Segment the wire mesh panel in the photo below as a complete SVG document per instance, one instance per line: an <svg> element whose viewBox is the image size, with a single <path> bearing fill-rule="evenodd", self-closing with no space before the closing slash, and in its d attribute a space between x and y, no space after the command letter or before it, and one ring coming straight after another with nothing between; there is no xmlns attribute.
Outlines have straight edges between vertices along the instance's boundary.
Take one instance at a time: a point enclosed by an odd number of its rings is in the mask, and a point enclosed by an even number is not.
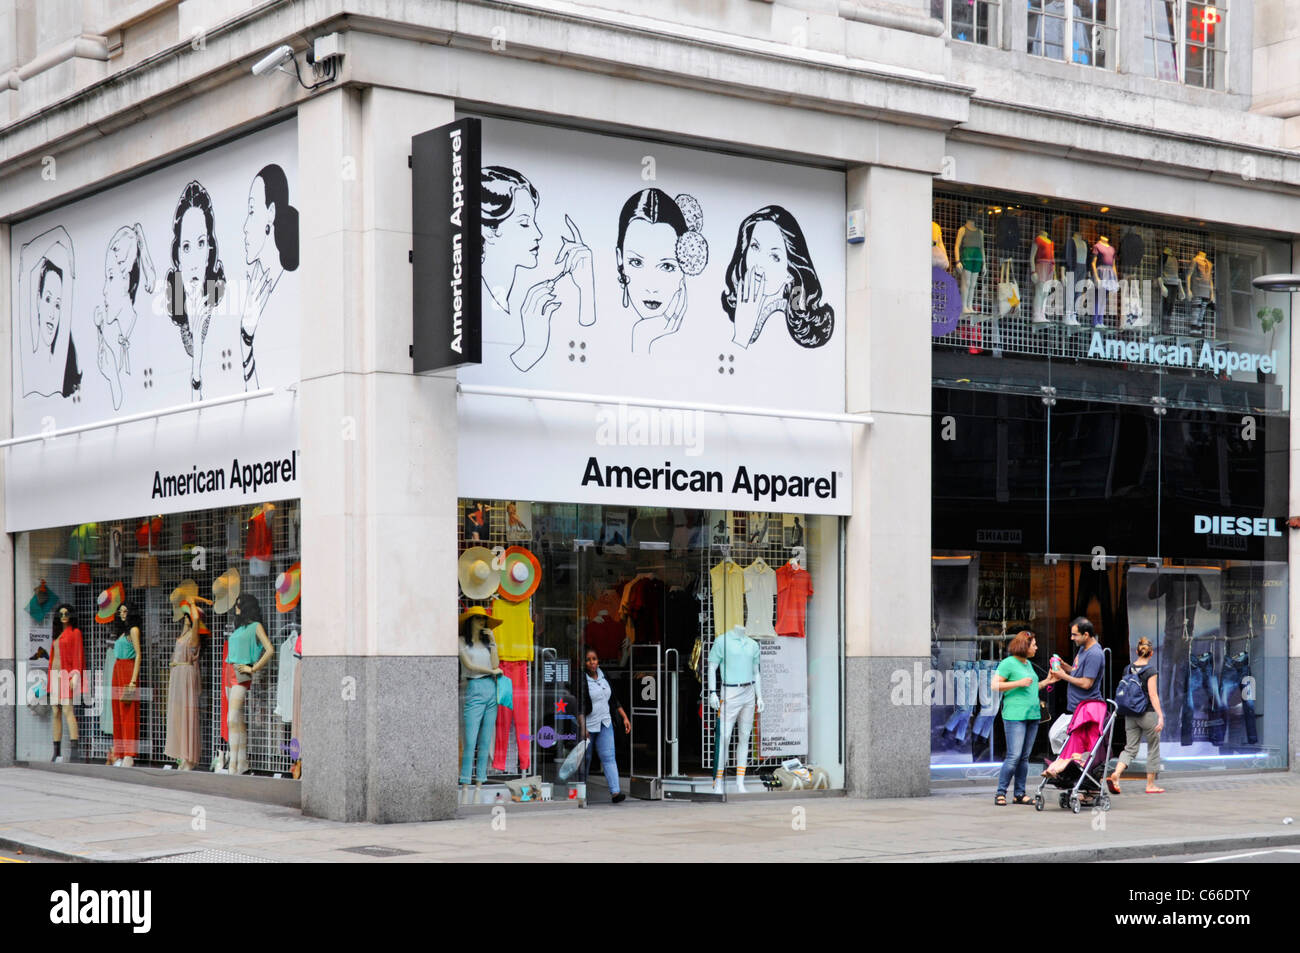
<svg viewBox="0 0 1300 953"><path fill-rule="evenodd" d="M1122 213L1055 204L988 191L950 192L935 190L933 264L952 272L962 293L962 315L956 329L935 338L935 345L1071 359L1097 357L1094 331L1107 340L1177 344L1198 351L1207 342L1214 349L1240 346L1233 336L1257 337L1251 302L1234 293L1243 274L1262 259L1259 241L1226 237L1189 224L1155 223ZM1111 346L1105 355L1126 354Z"/></svg>
<svg viewBox="0 0 1300 953"><path fill-rule="evenodd" d="M237 624L229 605L236 593L256 598L272 655L253 678L244 707L249 771L261 773L288 773L293 760L293 689L297 659L293 645L300 631L300 508L298 501L209 510L20 533L16 544L17 627L19 656L26 663L29 687L43 685L53 633L53 611L58 604L70 604L81 633L87 675L85 704L74 707L82 759L114 763L114 732L125 741L122 725L113 725L112 680L118 634L113 609L123 601L138 618L140 631L137 764L159 766L177 761L166 754L173 654L181 629L179 604L191 599L199 605L206 630L199 643L198 768L210 767L216 754L226 749L222 678L228 638ZM19 716L19 758L47 761L54 755L52 713L43 694L32 690ZM214 585L225 586L227 598L214 605ZM65 720L61 734L71 735Z"/></svg>

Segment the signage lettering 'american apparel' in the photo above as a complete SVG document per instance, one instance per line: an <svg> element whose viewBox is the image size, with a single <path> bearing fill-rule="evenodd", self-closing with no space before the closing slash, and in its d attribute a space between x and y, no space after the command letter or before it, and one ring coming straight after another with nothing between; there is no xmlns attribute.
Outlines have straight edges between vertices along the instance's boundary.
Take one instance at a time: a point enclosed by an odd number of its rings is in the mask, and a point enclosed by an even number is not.
<svg viewBox="0 0 1300 953"><path fill-rule="evenodd" d="M661 467L639 467L607 465L602 468L597 458L593 456L588 458L581 483L585 487L591 485L603 488L633 488L645 490L666 490L714 493L722 493L724 484L722 471L688 470L673 467L669 460ZM836 499L838 490L838 471L833 471L827 476L793 475L758 473L751 474L744 465L737 467L730 489L731 494L745 493L756 501L765 500L773 502L786 497L816 497L820 499Z"/></svg>
<svg viewBox="0 0 1300 953"><path fill-rule="evenodd" d="M462 340L463 309L462 284L462 257L463 237L462 212L464 205L464 184L462 176L462 148L460 127L450 130L452 154L451 207L450 222L458 230L453 233L450 245L452 266L451 271L453 333L450 348L458 354L463 353Z"/></svg>

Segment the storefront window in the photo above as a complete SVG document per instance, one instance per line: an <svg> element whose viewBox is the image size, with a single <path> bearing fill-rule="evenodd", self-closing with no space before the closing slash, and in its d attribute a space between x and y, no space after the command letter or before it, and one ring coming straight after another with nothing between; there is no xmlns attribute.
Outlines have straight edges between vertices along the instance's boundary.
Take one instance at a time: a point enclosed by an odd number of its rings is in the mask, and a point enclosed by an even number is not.
<svg viewBox="0 0 1300 953"><path fill-rule="evenodd" d="M842 784L839 518L813 515L542 503L516 500L462 500L459 508L461 589L462 649L460 778L464 803L574 799L609 800L615 793L643 797L687 797ZM586 729L593 760L575 755ZM502 678L481 660L495 652ZM588 679L588 653L601 677ZM618 768L602 770L606 752Z"/></svg>
<svg viewBox="0 0 1300 953"><path fill-rule="evenodd" d="M110 521L15 534L16 633L25 703L18 712L17 758L28 761L73 760L100 763L299 776L297 660L301 657L300 506L294 501ZM67 609L67 624L61 623L60 609Z"/></svg>
<svg viewBox="0 0 1300 953"><path fill-rule="evenodd" d="M1028 51L1034 55L1081 65L1109 68L1113 66L1110 50L1114 48L1115 31L1111 24L1108 15L1113 7L1105 0L1029 0Z"/></svg>
<svg viewBox="0 0 1300 953"><path fill-rule="evenodd" d="M935 778L993 775L1004 753L997 698L988 682L1012 635L1024 628L1037 633L1039 652L1031 661L1043 677L1052 653L1071 659L1070 622L1079 615L1091 619L1109 656L1103 687L1108 698L1144 636L1152 643L1165 724L1161 737L1164 771L1221 767L1273 768L1287 765L1287 546L1285 522L1289 437L1287 417L1131 405L1112 400L1087 402L955 388L935 388L932 653L943 695L936 698L932 718L932 768ZM1044 722L1066 710L1063 689L1041 695ZM1040 733L1034 760L1047 751L1045 732Z"/></svg>

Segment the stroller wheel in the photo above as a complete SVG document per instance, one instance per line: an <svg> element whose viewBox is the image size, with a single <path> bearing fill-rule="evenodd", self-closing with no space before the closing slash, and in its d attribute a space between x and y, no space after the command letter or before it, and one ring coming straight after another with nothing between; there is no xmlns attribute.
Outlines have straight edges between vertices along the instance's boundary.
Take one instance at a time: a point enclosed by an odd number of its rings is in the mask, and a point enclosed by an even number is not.
<svg viewBox="0 0 1300 953"><path fill-rule="evenodd" d="M1109 811L1111 808L1111 797L1107 794L1101 794L1099 801L1099 806L1103 812Z"/></svg>
<svg viewBox="0 0 1300 953"><path fill-rule="evenodd" d="M1039 812L1043 811L1045 802L1043 796L1040 794L1035 796L1034 801L1034 806L1036 811Z"/></svg>
<svg viewBox="0 0 1300 953"><path fill-rule="evenodd" d="M1072 795L1069 800L1070 810L1076 815L1080 813L1081 807L1081 803L1080 798L1076 795Z"/></svg>
<svg viewBox="0 0 1300 953"><path fill-rule="evenodd" d="M1069 805L1069 794L1063 792L1059 794L1059 805L1061 809L1067 809Z"/></svg>

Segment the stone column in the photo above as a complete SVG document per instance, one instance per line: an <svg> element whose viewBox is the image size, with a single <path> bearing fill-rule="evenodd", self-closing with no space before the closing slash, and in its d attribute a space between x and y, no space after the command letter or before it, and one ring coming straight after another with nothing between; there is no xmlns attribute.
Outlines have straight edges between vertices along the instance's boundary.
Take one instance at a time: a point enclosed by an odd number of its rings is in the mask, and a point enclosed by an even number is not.
<svg viewBox="0 0 1300 953"><path fill-rule="evenodd" d="M875 424L858 430L855 440L853 516L849 519L846 552L846 697L847 788L851 795L870 797L918 796L929 793L929 709L919 704L898 704L896 671L911 679L918 665L929 668L931 448L930 332L929 328L931 177L924 173L875 167L851 169L847 177L848 205L865 210L866 241L847 249L847 410L872 414Z"/></svg>
<svg viewBox="0 0 1300 953"><path fill-rule="evenodd" d="M25 686L17 683L15 614L17 608L14 590L14 556L11 536L0 531L0 563L5 569L0 575L0 604L6 608L0 615L0 735L0 767L13 764L16 750L16 719L18 708L25 696ZM12 299L10 245L10 226L0 223L0 303L0 341L12 341L11 308L7 305ZM6 421L0 428L0 436L11 437L12 403L11 360L0 360L0 420ZM5 485L4 452L0 450L0 486ZM5 516L5 496L0 493L0 524Z"/></svg>
<svg viewBox="0 0 1300 953"><path fill-rule="evenodd" d="M350 821L399 822L451 817L456 811L457 750L456 563L456 404L454 376L418 377L411 373L412 326L410 136L454 119L454 105L445 99L379 88L330 91L303 104L298 115L302 237L302 383L299 394L302 454L303 558L303 809L306 814Z"/></svg>

